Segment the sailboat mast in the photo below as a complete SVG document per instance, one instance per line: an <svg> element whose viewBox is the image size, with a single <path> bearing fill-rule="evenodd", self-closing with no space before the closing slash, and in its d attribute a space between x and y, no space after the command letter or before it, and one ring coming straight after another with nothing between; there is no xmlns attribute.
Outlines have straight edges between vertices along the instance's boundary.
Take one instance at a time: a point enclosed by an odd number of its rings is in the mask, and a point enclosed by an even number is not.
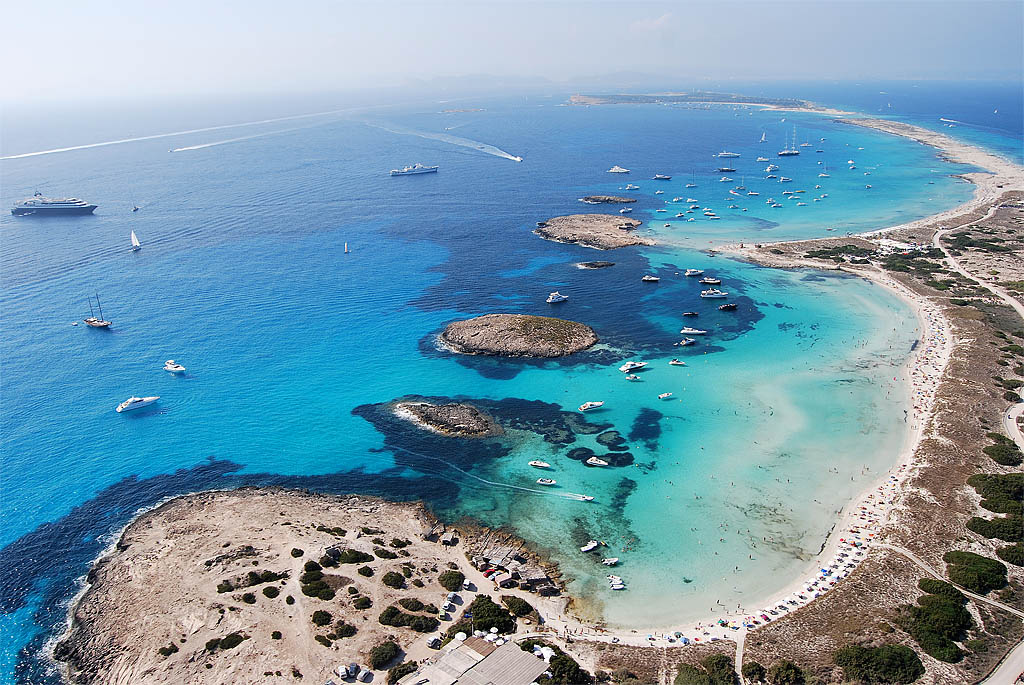
<svg viewBox="0 0 1024 685"><path fill-rule="evenodd" d="M98 295L99 294L96 294L97 304L98 310L99 308L100 318L102 320L104 320L103 317L102 309Z"/></svg>
<svg viewBox="0 0 1024 685"><path fill-rule="evenodd" d="M91 303L92 298L93 297L89 296L88 301L90 309L90 318L95 318L95 314L92 305L92 301Z"/></svg>

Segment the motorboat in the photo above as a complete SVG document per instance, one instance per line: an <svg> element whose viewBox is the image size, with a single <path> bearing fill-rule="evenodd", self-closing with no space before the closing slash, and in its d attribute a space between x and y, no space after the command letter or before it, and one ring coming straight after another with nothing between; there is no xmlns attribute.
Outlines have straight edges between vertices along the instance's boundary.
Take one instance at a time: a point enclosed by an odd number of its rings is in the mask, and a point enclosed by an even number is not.
<svg viewBox="0 0 1024 685"><path fill-rule="evenodd" d="M547 303L557 303L567 301L569 297L558 292L559 291L555 291L550 293L546 300Z"/></svg>
<svg viewBox="0 0 1024 685"><path fill-rule="evenodd" d="M595 466L599 467L608 466L609 462L606 461L595 456L594 456L587 459L584 463L590 466Z"/></svg>
<svg viewBox="0 0 1024 685"><path fill-rule="evenodd" d="M606 172L609 173L629 173L630 170L622 167L618 165L615 165Z"/></svg>
<svg viewBox="0 0 1024 685"><path fill-rule="evenodd" d="M697 199L693 198L687 198L686 201L688 203L698 203L699 201Z"/></svg>
<svg viewBox="0 0 1024 685"><path fill-rule="evenodd" d="M770 173L774 171L779 170L779 166L775 164L770 164L765 168L766 173Z"/></svg>
<svg viewBox="0 0 1024 685"><path fill-rule="evenodd" d="M626 373L641 369L647 366L647 362L628 361L621 366L617 369L621 372Z"/></svg>
<svg viewBox="0 0 1024 685"><path fill-rule="evenodd" d="M669 361L669 365L678 366L686 366L686 362L682 361L678 359L673 359Z"/></svg>
<svg viewBox="0 0 1024 685"><path fill-rule="evenodd" d="M721 311L735 311L737 308L737 304L733 303L727 303L719 306L718 309Z"/></svg>
<svg viewBox="0 0 1024 685"><path fill-rule="evenodd" d="M627 184L625 188L625 190L635 190L639 189L639 186L634 184Z"/></svg>
<svg viewBox="0 0 1024 685"><path fill-rule="evenodd" d="M579 406L578 409L580 412L584 412L602 407L606 403L603 401L588 401Z"/></svg>
<svg viewBox="0 0 1024 685"><path fill-rule="evenodd" d="M586 553L598 548L599 546L599 542L595 540L590 540L585 546L580 547L580 551Z"/></svg>
<svg viewBox="0 0 1024 685"><path fill-rule="evenodd" d="M663 190L657 190L656 192L655 190L655 195L665 194Z"/></svg>
<svg viewBox="0 0 1024 685"><path fill-rule="evenodd" d="M684 337L682 340L674 345L681 346L689 346L694 345L697 341L693 338L688 338Z"/></svg>
<svg viewBox="0 0 1024 685"><path fill-rule="evenodd" d="M567 493L566 497L577 500L582 501L589 502L594 500L594 497L589 495L573 493Z"/></svg>
<svg viewBox="0 0 1024 685"><path fill-rule="evenodd" d="M693 317L697 316L700 314L698 312L688 311L682 313L682 316Z"/></svg>
<svg viewBox="0 0 1024 685"><path fill-rule="evenodd" d="M732 182L734 179L731 178L726 176L724 176L719 179L719 182Z"/></svg>
<svg viewBox="0 0 1024 685"><path fill-rule="evenodd" d="M758 162L768 162L770 161L769 158L768 158L760 156L755 160Z"/></svg>
<svg viewBox="0 0 1024 685"><path fill-rule="evenodd" d="M633 374L627 374L624 378L628 381L639 381L640 379L639 375Z"/></svg>
<svg viewBox="0 0 1024 685"><path fill-rule="evenodd" d="M660 208L655 210L657 214L658 213L665 213L669 210L662 208Z"/></svg>
<svg viewBox="0 0 1024 685"><path fill-rule="evenodd" d="M603 558L601 564L608 566L615 566L618 562L620 558L614 557L609 558Z"/></svg>
<svg viewBox="0 0 1024 685"><path fill-rule="evenodd" d="M653 178L653 180L671 180L672 177L669 175L659 174L655 174Z"/></svg>
<svg viewBox="0 0 1024 685"><path fill-rule="evenodd" d="M736 169L732 167L724 166L722 167L717 167L716 170L717 173L732 173L736 171Z"/></svg>
<svg viewBox="0 0 1024 685"><path fill-rule="evenodd" d="M627 214L632 212L634 210L631 208L621 208L619 211L620 214Z"/></svg>
<svg viewBox="0 0 1024 685"><path fill-rule="evenodd" d="M685 276L690 277L700 276L704 273L703 270L691 268L687 268L685 272Z"/></svg>
<svg viewBox="0 0 1024 685"><path fill-rule="evenodd" d="M759 194L759 192L753 191L748 191L747 194L749 196L758 196Z"/></svg>
<svg viewBox="0 0 1024 685"><path fill-rule="evenodd" d="M701 298L708 299L723 299L728 296L728 293L722 291L717 289L712 288L712 289L703 290L700 294Z"/></svg>
<svg viewBox="0 0 1024 685"><path fill-rule="evenodd" d="M792 179L788 177L782 176L778 179L780 183L788 182L792 182Z"/></svg>
<svg viewBox="0 0 1024 685"><path fill-rule="evenodd" d="M699 280L700 284L714 285L718 285L722 283L721 279L716 278L707 276Z"/></svg>
<svg viewBox="0 0 1024 685"><path fill-rule="evenodd" d="M537 484L547 486L553 486L557 483L554 479L546 478L539 478L536 482Z"/></svg>
<svg viewBox="0 0 1024 685"><path fill-rule="evenodd" d="M645 275L640 279L644 282L659 282L660 278L656 276L649 275Z"/></svg>
<svg viewBox="0 0 1024 685"><path fill-rule="evenodd" d="M692 183L688 183L684 186L687 188L694 188L698 186L696 184L691 182Z"/></svg>
<svg viewBox="0 0 1024 685"><path fill-rule="evenodd" d="M715 155L719 158L737 158L741 156L739 153L730 152L726 151L723 151Z"/></svg>
<svg viewBox="0 0 1024 685"><path fill-rule="evenodd" d="M673 393L671 392L666 392L658 395L658 399L664 400L669 398L672 397Z"/></svg>
<svg viewBox="0 0 1024 685"><path fill-rule="evenodd" d="M121 403L116 407L116 411L119 413L136 409L149 405L160 399L160 396L140 397L135 397L133 396Z"/></svg>
<svg viewBox="0 0 1024 685"><path fill-rule="evenodd" d="M172 359L170 359L165 362L163 369L166 371L173 373L182 373L187 369L182 365L177 363Z"/></svg>
<svg viewBox="0 0 1024 685"><path fill-rule="evenodd" d="M546 462L538 460L533 460L527 463L532 467L539 468L550 468L550 464Z"/></svg>
<svg viewBox="0 0 1024 685"><path fill-rule="evenodd" d="M680 334L689 335L705 335L708 331L687 326L680 329Z"/></svg>

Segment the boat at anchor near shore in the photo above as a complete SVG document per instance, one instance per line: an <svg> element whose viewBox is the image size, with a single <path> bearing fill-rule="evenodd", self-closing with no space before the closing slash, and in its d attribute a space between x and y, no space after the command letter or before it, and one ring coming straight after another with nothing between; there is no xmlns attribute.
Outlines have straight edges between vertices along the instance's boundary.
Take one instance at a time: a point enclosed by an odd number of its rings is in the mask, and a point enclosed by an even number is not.
<svg viewBox="0 0 1024 685"><path fill-rule="evenodd" d="M533 460L527 463L529 466L537 468L550 468L550 464L546 462L538 460Z"/></svg>
<svg viewBox="0 0 1024 685"><path fill-rule="evenodd" d="M602 407L606 403L603 401L588 401L579 406L578 409L580 412L584 412Z"/></svg>

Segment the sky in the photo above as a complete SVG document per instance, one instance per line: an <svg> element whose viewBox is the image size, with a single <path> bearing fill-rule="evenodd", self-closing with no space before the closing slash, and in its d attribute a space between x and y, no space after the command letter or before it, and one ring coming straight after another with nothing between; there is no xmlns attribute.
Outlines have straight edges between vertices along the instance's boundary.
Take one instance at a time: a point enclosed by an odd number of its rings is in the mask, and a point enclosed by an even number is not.
<svg viewBox="0 0 1024 685"><path fill-rule="evenodd" d="M42 0L0 4L4 36L0 44L0 98L9 102L114 98L151 95L318 92L400 86L470 76L494 84L519 80L592 81L609 74L647 74L675 82L712 80L805 80L968 79L1021 80L1024 74L1024 2L980 1L879 0L788 2L761 0L701 2L559 1L346 2L339 0L176 0L168 3L151 0Z"/></svg>

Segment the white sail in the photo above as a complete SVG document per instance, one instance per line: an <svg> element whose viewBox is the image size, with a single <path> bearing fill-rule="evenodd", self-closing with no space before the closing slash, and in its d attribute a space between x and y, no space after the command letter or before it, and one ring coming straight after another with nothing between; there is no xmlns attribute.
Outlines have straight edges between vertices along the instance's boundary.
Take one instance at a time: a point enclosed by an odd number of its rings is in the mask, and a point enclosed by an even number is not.
<svg viewBox="0 0 1024 685"><path fill-rule="evenodd" d="M133 229L130 235L130 237L133 250L137 250L141 248L141 245Z"/></svg>
<svg viewBox="0 0 1024 685"><path fill-rule="evenodd" d="M759 142L763 143L766 142L766 134L767 133L763 132L761 138Z"/></svg>

